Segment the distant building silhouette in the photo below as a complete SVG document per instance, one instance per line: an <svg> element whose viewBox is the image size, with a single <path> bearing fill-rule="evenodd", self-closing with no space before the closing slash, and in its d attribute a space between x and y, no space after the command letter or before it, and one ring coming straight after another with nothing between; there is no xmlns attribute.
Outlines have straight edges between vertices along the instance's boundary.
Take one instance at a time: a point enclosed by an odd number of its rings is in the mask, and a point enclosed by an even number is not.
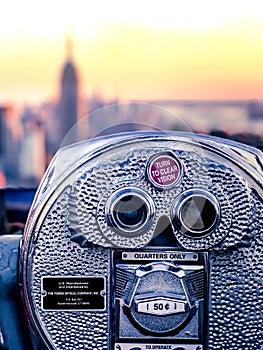
<svg viewBox="0 0 263 350"><path fill-rule="evenodd" d="M1 177L3 182L3 173L6 180L6 184L12 186L17 181L18 177L18 167L17 165L18 161L18 142L14 138L12 130L9 124L8 125L8 120L11 116L10 112L11 110L10 106L2 106L0 109L0 173L2 173Z"/></svg>
<svg viewBox="0 0 263 350"><path fill-rule="evenodd" d="M37 186L43 175L45 170L46 161L45 142L45 132L43 124L40 120L37 114L35 114L31 109L26 109L24 113L21 117L21 121L23 128L23 138L21 139L19 164L20 178L22 185L27 186Z"/></svg>
<svg viewBox="0 0 263 350"><path fill-rule="evenodd" d="M66 61L62 69L61 80L61 85L60 98L58 108L59 134L58 136L59 146L67 134L71 129L77 122L78 116L78 80L77 71L74 63L72 57L72 45L71 41L68 41L67 46L67 54Z"/></svg>
<svg viewBox="0 0 263 350"><path fill-rule="evenodd" d="M4 133L5 125L5 108L2 106L0 106L0 158L3 155L4 151L4 143L5 131Z"/></svg>
<svg viewBox="0 0 263 350"><path fill-rule="evenodd" d="M6 181L4 171L5 171L4 167L5 157L5 108L0 106L0 187L4 186Z"/></svg>
<svg viewBox="0 0 263 350"><path fill-rule="evenodd" d="M256 100L251 100L248 104L248 115L250 119L259 120L263 120L263 106L262 102L260 102Z"/></svg>

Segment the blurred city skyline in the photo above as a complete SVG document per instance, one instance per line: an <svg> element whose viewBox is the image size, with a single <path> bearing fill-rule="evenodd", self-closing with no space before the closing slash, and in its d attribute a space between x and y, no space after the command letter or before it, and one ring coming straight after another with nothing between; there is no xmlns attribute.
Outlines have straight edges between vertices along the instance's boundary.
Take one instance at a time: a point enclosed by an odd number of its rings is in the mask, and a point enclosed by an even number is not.
<svg viewBox="0 0 263 350"><path fill-rule="evenodd" d="M64 2L48 0L42 3L26 0L22 2L15 0L11 0L1 5L0 22L0 104L37 104L58 99L61 66L65 59L65 45L69 37L73 42L73 59L78 70L80 94L84 96L100 94L103 99L116 99L120 101L137 100L173 99L178 100L247 100L254 99L263 100L263 19L262 2L258 0L244 1L174 1L166 0L153 2L148 0L123 2L115 0L109 2L103 1L89 2L80 0Z"/></svg>
<svg viewBox="0 0 263 350"><path fill-rule="evenodd" d="M262 4L260 0L240 1L193 1L159 0L154 2L147 0L120 1L114 0L110 2L99 0L93 3L81 0L63 2L47 0L41 4L30 0L10 0L1 5L0 24L0 186L37 186L51 160L71 130L72 142L77 141L79 136L74 126L81 121L80 132L85 139L98 134L110 125L124 123L125 115L138 122L153 125L155 116L151 104L156 105L171 113L172 117L166 126L161 118L158 127L177 131L176 119L186 124L192 131L233 139L263 149L263 17ZM82 118L104 106L131 101L148 103L149 111L144 113L130 105L123 115L122 105L115 105L96 114L94 118Z"/></svg>

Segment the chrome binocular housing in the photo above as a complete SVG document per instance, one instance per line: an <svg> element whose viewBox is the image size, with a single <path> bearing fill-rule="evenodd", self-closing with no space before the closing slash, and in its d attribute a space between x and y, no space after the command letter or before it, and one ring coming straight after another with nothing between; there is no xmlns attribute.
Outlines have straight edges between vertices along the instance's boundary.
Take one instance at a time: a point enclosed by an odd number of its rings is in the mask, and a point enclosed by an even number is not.
<svg viewBox="0 0 263 350"><path fill-rule="evenodd" d="M260 350L263 346L262 330L263 280L262 260L263 256L262 231L263 205L262 154L253 148L213 137L181 132L142 131L101 137L62 148L51 164L39 189L29 216L20 254L20 281L23 304L36 349L62 350L81 349L144 350L148 349L197 350L239 349Z"/></svg>

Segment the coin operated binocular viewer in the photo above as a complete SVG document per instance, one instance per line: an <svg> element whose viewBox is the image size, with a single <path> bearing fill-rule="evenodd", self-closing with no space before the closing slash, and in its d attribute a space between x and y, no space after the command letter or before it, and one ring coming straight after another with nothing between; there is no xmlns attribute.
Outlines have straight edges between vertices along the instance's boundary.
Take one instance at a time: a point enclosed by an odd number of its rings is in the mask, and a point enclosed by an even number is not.
<svg viewBox="0 0 263 350"><path fill-rule="evenodd" d="M1 237L1 330L3 349L94 350L126 350L169 349L174 350L263 349L263 245L262 232L263 202L262 153L247 146L217 138L178 131L165 132L152 128L145 130L141 127L136 131L102 136L61 148L49 168L39 188L30 212L23 237L18 248L19 237ZM135 107L131 112L152 117L160 114L162 124L164 111L157 108ZM4 289L17 283L21 297L15 303L12 298L12 288ZM106 113L101 109L95 116Z"/></svg>

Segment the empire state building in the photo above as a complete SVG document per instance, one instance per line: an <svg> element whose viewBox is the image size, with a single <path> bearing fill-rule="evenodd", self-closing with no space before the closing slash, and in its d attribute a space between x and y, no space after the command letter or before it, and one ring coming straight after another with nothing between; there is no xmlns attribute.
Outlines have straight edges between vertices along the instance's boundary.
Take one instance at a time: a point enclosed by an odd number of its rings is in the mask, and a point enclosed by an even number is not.
<svg viewBox="0 0 263 350"><path fill-rule="evenodd" d="M62 142L64 138L71 129L77 123L78 113L78 79L76 69L74 63L72 59L72 46L71 42L67 42L67 58L65 63L62 69L61 80L61 91L58 109L60 129L60 142Z"/></svg>

